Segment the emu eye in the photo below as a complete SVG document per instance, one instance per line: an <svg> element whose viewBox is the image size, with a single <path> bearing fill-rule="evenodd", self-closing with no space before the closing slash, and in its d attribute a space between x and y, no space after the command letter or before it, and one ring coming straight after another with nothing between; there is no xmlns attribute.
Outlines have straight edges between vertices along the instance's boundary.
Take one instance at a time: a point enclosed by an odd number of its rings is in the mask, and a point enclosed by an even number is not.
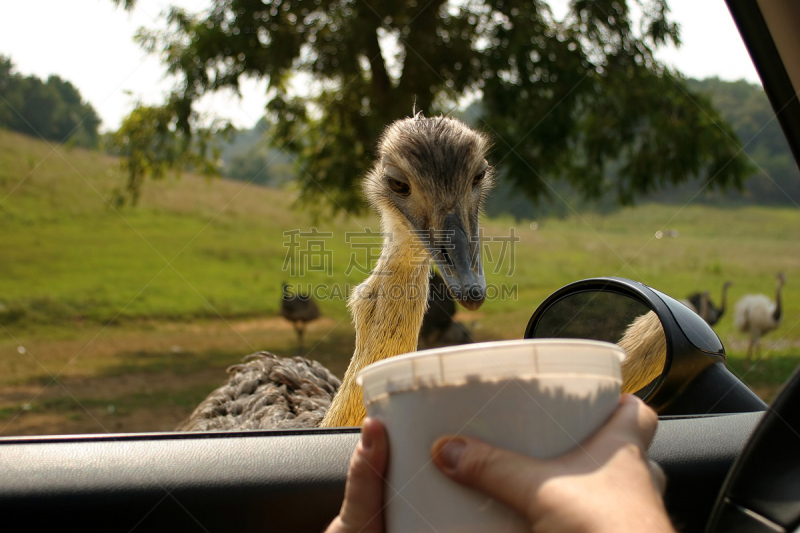
<svg viewBox="0 0 800 533"><path fill-rule="evenodd" d="M484 178L486 174L486 170L483 170L474 177L472 183L473 187L475 187L479 185Z"/></svg>
<svg viewBox="0 0 800 533"><path fill-rule="evenodd" d="M404 182L387 176L387 179L389 187L394 193L400 196L406 196L410 195L411 189L409 184Z"/></svg>

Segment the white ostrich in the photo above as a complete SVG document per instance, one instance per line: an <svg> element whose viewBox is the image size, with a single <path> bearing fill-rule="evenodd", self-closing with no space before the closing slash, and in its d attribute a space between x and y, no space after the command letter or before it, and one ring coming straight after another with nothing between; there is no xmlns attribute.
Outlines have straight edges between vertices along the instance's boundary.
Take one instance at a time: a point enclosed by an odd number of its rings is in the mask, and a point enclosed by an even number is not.
<svg viewBox="0 0 800 533"><path fill-rule="evenodd" d="M782 318L782 312L781 291L786 279L782 273L778 273L776 277L778 281L774 303L764 294L746 295L737 302L734 313L734 326L742 332L751 334L744 365L749 368L751 356L754 351L760 351L760 337L766 333L775 329L779 326Z"/></svg>

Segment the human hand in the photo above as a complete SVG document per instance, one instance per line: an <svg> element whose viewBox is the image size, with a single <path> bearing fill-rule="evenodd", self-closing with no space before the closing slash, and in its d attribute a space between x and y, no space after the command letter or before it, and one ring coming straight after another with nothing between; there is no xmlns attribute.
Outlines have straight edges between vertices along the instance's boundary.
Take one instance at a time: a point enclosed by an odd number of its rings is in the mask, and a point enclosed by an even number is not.
<svg viewBox="0 0 800 533"><path fill-rule="evenodd" d="M658 417L636 397L624 395L618 408L607 423L577 450L549 461L541 461L496 448L476 440L463 437L443 437L432 448L433 462L452 479L487 494L517 510L528 519L534 531L641 531L647 530L673 532L660 496L664 485L663 472L648 465L645 452L655 433ZM388 446L385 430L378 420L366 418L362 427L362 439L351 459L343 504L340 513L325 533L379 533L383 531L383 495ZM450 465L451 454L459 456L455 466ZM460 451L457 442L465 445Z"/></svg>
<svg viewBox="0 0 800 533"><path fill-rule="evenodd" d="M326 530L326 533L380 533L384 531L383 507L384 476L387 465L388 445L386 433L381 423L374 419L366 418L362 426L361 440L352 456L348 470L344 501L339 514Z"/></svg>
<svg viewBox="0 0 800 533"><path fill-rule="evenodd" d="M460 436L442 437L432 447L433 461L444 474L457 482L486 494L518 511L529 521L532 531L543 532L586 531L619 533L649 531L674 532L660 494L663 490L664 476L660 469L649 465L645 451L654 437L658 419L656 413L635 396L623 395L620 405L606 424L576 450L548 461L538 460L494 447L475 439Z"/></svg>

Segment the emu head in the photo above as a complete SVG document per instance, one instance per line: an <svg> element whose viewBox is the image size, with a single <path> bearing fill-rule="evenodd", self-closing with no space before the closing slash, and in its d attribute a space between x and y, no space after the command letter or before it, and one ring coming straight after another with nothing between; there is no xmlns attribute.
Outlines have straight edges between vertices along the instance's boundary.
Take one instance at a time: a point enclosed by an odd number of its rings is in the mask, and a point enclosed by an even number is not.
<svg viewBox="0 0 800 533"><path fill-rule="evenodd" d="M477 309L485 300L486 288L479 243L479 212L492 186L492 169L485 158L490 145L487 137L457 120L443 117L425 118L419 113L412 118L396 121L387 127L378 145L378 156L364 183L364 191L371 204L385 218L384 225L394 231L404 231L410 234L432 257L455 299L467 309Z"/></svg>

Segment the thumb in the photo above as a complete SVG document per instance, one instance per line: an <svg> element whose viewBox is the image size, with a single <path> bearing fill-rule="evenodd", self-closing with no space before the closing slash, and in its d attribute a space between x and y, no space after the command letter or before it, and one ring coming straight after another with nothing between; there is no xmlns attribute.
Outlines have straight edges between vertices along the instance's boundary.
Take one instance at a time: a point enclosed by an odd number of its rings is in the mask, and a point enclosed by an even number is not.
<svg viewBox="0 0 800 533"><path fill-rule="evenodd" d="M442 437L432 446L432 460L443 473L458 483L479 491L505 504L531 519L536 515L532 507L535 503L533 496L546 481L554 476L567 474L582 464L593 470L606 462L619 447L627 443L634 444L644 453L652 439L657 425L657 415L635 396L625 395L609 421L580 447L556 460L544 461L495 447L475 439L461 436Z"/></svg>
<svg viewBox="0 0 800 533"><path fill-rule="evenodd" d="M340 513L328 529L326 533L377 533L383 531L383 486L388 454L388 442L383 425L375 419L365 418L362 428L362 438L351 460L348 472L344 499Z"/></svg>
<svg viewBox="0 0 800 533"><path fill-rule="evenodd" d="M501 502L527 516L531 502L530 496L542 482L551 466L546 462L492 446L478 440L461 436L439 438L432 447L432 460L443 473L458 483L477 490Z"/></svg>

